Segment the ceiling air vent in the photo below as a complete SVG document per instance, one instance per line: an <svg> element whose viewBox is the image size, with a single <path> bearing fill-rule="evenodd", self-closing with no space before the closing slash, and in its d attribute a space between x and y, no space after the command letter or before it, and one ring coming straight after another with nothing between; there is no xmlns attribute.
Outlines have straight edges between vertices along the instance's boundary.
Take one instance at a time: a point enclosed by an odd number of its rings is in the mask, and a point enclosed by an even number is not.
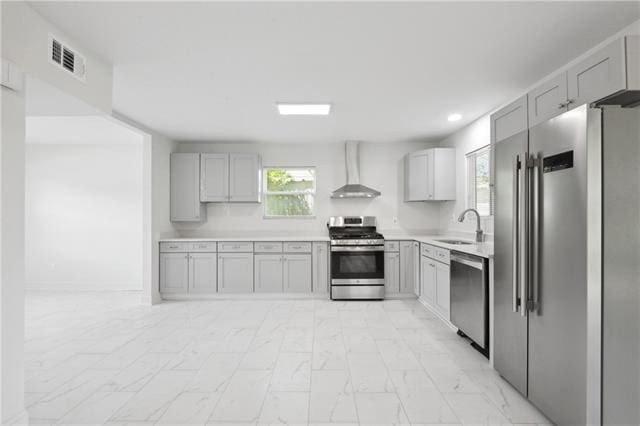
<svg viewBox="0 0 640 426"><path fill-rule="evenodd" d="M67 72L82 81L85 81L85 58L72 48L62 42L56 37L49 35L49 62Z"/></svg>

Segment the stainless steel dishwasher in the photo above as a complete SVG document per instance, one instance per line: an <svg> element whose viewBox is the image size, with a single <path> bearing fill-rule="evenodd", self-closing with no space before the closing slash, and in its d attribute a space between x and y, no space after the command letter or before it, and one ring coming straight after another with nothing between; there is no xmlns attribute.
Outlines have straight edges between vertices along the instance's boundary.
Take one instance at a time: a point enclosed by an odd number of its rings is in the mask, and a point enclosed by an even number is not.
<svg viewBox="0 0 640 426"><path fill-rule="evenodd" d="M458 334L471 339L474 347L488 357L489 345L489 312L488 305L489 301L488 288L488 263L485 258L453 251L450 258L450 278L451 282L450 321L459 329Z"/></svg>

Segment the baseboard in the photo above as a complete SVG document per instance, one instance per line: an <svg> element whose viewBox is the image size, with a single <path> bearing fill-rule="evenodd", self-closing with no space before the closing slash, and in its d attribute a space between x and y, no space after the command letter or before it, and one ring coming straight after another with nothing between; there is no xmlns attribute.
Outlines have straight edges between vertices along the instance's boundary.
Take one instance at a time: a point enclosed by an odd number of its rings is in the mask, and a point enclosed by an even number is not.
<svg viewBox="0 0 640 426"><path fill-rule="evenodd" d="M4 424L14 426L20 426L24 425L25 426L29 425L29 416L28 412L24 409L21 412L14 416L2 422L2 424Z"/></svg>
<svg viewBox="0 0 640 426"><path fill-rule="evenodd" d="M188 294L171 294L163 293L161 296L163 300L174 301L203 300L316 300L314 299L323 300L321 299L329 300L329 296L328 293L249 293L236 293Z"/></svg>
<svg viewBox="0 0 640 426"><path fill-rule="evenodd" d="M39 282L35 283L25 283L25 290L42 291L78 291L82 292L107 291L142 291L142 283L110 283L88 282L84 282L81 284L76 284L65 282Z"/></svg>
<svg viewBox="0 0 640 426"><path fill-rule="evenodd" d="M432 313L437 316L438 319L445 323L452 331L457 332L458 330L459 329L448 320L439 312L431 306L427 304L424 300L418 298L418 301L428 310Z"/></svg>

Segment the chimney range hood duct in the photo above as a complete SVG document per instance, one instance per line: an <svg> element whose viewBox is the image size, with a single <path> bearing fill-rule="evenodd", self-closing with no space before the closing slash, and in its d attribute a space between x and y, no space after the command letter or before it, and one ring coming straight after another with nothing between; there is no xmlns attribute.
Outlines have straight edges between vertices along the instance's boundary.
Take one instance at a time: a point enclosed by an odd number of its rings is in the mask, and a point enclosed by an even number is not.
<svg viewBox="0 0 640 426"><path fill-rule="evenodd" d="M347 184L337 189L331 194L331 198L372 198L382 195L379 191L370 188L360 184L359 169L359 141L347 141L345 145L345 156L347 180Z"/></svg>

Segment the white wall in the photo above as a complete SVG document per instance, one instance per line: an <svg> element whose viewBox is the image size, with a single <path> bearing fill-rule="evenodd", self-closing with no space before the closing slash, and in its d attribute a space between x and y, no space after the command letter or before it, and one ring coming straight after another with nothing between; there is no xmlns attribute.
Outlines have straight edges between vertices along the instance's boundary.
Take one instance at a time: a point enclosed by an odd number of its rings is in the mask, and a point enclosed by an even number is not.
<svg viewBox="0 0 640 426"><path fill-rule="evenodd" d="M331 192L347 183L344 158L344 143L320 144L286 144L268 143L262 144L240 143L227 144L215 143L180 143L177 150L181 152L258 152L262 157L263 166L316 166L317 188L314 219L263 219L264 204L249 203L243 204L208 203L208 220L201 224L175 224L184 236L195 232L200 233L239 230L256 230L300 232L309 232L325 235L327 218L333 215L372 215L377 217L379 229L435 230L439 228L439 203L407 203L403 202L404 186L403 156L407 153L431 146L423 143L391 143L379 144L362 142L360 146L360 179L362 184L381 191L382 195L374 199L330 199Z"/></svg>
<svg viewBox="0 0 640 426"><path fill-rule="evenodd" d="M26 288L88 290L142 290L142 136L136 143L90 144L57 144L27 143L26 152Z"/></svg>
<svg viewBox="0 0 640 426"><path fill-rule="evenodd" d="M474 215L470 214L467 215L465 222L459 223L457 220L458 215L467 208L467 181L466 154L480 148L490 144L490 119L489 115L485 115L472 123L443 140L439 145L445 147L456 147L456 200L443 202L440 213L440 223L443 229L459 232L474 232L476 228L476 220ZM493 233L493 222L491 218L483 218L481 224L484 231L491 234Z"/></svg>
<svg viewBox="0 0 640 426"><path fill-rule="evenodd" d="M24 416L24 361L23 357L24 327L24 157L25 105L24 92L16 92L2 87L0 93L1 116L0 163L0 349L0 423L5 424L8 420Z"/></svg>
<svg viewBox="0 0 640 426"><path fill-rule="evenodd" d="M144 227L143 232L144 236L143 283L142 302L146 304L153 304L158 303L162 300L159 291L159 238L176 236L174 227L170 220L170 155L176 148L175 142L121 114L114 112L113 119L138 131L144 133L143 152L143 182L144 192L143 207Z"/></svg>
<svg viewBox="0 0 640 426"><path fill-rule="evenodd" d="M112 69L111 65L92 52L84 48L78 40L72 40L61 31L43 18L24 1L10 2L3 1L1 5L2 11L2 57L15 63L27 74L32 78L40 79L70 95L106 113L111 113L112 93ZM64 71L48 63L48 41L49 33L53 33L84 56L86 60L86 81L82 82Z"/></svg>

